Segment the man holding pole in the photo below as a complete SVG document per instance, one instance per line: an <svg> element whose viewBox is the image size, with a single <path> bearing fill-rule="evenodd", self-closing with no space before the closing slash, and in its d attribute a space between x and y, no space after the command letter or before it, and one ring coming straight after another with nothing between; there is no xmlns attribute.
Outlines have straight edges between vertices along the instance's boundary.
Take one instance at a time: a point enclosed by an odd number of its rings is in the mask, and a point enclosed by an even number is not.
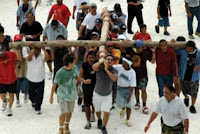
<svg viewBox="0 0 200 134"><path fill-rule="evenodd" d="M104 58L106 59L102 58L98 61L100 62L95 63L92 67L95 72L96 70L96 83L93 95L93 102L96 112L98 119L98 128L101 129L101 130L103 134L107 134L106 126L109 118L109 115L110 109L112 105L112 91L113 81L117 81L118 76L117 75L117 70L112 67L113 65L113 57L112 55L108 55ZM101 111L105 112L104 113L103 120L103 124L102 122L101 115Z"/></svg>

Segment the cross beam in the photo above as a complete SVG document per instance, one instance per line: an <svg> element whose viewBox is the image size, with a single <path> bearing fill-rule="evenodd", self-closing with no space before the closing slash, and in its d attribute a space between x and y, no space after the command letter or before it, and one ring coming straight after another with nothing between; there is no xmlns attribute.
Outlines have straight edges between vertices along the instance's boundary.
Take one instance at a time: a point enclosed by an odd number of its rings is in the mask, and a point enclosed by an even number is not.
<svg viewBox="0 0 200 134"><path fill-rule="evenodd" d="M34 45L36 47L40 47L38 48L45 47L56 47L60 46L69 47L77 46L88 47L99 47L103 46L104 47L106 43L106 41L101 41L83 40L76 40L72 41L64 40L60 40L58 41L30 41L14 42L10 42L9 45L10 48L15 48L19 46L24 47ZM133 47L133 43L134 45L135 41L111 41L113 45L113 46L118 47ZM179 42L171 43L173 42L168 42L168 43L170 47L179 48L184 48L186 44L186 42ZM158 41L154 41L148 42L150 41L144 41L144 46L149 47L159 47L159 43Z"/></svg>

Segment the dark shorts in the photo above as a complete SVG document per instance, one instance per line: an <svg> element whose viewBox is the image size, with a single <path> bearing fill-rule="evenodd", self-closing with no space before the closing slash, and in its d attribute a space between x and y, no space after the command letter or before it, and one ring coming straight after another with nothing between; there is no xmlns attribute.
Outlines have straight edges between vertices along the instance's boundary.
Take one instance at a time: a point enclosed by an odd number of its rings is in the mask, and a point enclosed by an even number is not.
<svg viewBox="0 0 200 134"><path fill-rule="evenodd" d="M164 26L169 27L170 26L169 19L168 17L162 17L162 19L159 19L158 25L162 27Z"/></svg>
<svg viewBox="0 0 200 134"><path fill-rule="evenodd" d="M17 82L15 82L11 84L6 85L8 84L0 84L0 94L4 94L8 92L9 93L16 93L16 88Z"/></svg>
<svg viewBox="0 0 200 134"><path fill-rule="evenodd" d="M199 85L199 81L194 82L188 81L183 80L182 82L181 80L182 90L183 94L187 94L191 95L192 98L197 98L198 91Z"/></svg>
<svg viewBox="0 0 200 134"><path fill-rule="evenodd" d="M46 50L50 57L50 53L51 51L46 49ZM51 63L52 61L53 60L48 60L47 63Z"/></svg>
<svg viewBox="0 0 200 134"><path fill-rule="evenodd" d="M146 77L142 78L137 80L137 85L136 90L142 89L142 88L146 89L148 82L148 78Z"/></svg>
<svg viewBox="0 0 200 134"><path fill-rule="evenodd" d="M29 81L25 78L18 78L17 81L17 88L16 93L20 93L21 90L22 92L23 93L28 93L29 85Z"/></svg>
<svg viewBox="0 0 200 134"><path fill-rule="evenodd" d="M84 96L83 99L84 97L84 102L85 106L89 106L93 105L93 101L92 103L93 97L93 91L95 90L91 89L84 89L83 87L83 92Z"/></svg>
<svg viewBox="0 0 200 134"><path fill-rule="evenodd" d="M177 125L173 127L168 126L163 123L162 124L162 134L184 134L184 126L182 122Z"/></svg>

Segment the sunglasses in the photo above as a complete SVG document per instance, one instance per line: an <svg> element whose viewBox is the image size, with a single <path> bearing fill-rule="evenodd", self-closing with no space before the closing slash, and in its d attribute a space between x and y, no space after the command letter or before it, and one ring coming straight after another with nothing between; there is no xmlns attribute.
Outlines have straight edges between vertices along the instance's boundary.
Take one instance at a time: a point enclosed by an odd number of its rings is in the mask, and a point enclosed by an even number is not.
<svg viewBox="0 0 200 134"><path fill-rule="evenodd" d="M108 58L105 60L113 61L113 58Z"/></svg>
<svg viewBox="0 0 200 134"><path fill-rule="evenodd" d="M109 46L105 46L109 48L112 47L114 47L110 45Z"/></svg>

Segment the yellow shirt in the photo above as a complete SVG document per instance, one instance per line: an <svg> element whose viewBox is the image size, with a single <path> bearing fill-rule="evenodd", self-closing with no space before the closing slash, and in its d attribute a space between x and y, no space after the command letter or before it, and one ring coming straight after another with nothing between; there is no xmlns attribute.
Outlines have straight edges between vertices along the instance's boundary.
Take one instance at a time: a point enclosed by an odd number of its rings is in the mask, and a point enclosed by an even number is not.
<svg viewBox="0 0 200 134"><path fill-rule="evenodd" d="M121 51L118 49L113 49L112 52L112 54L114 58L113 64L119 64L119 62L121 55Z"/></svg>

